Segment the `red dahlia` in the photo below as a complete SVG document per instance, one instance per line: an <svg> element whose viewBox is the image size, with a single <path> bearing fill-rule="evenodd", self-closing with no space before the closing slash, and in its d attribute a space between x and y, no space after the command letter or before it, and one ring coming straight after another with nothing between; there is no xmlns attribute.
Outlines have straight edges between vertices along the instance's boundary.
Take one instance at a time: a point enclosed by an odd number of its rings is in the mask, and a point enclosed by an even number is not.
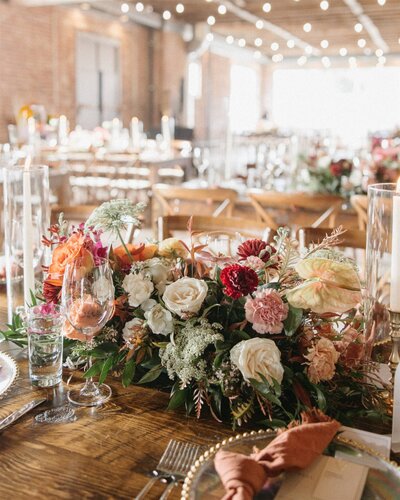
<svg viewBox="0 0 400 500"><path fill-rule="evenodd" d="M237 253L241 260L245 260L251 256L255 256L261 258L264 262L268 262L271 256L271 255L275 253L275 249L265 241L258 239L251 239L247 240L238 247ZM260 255L262 251L264 254Z"/></svg>
<svg viewBox="0 0 400 500"><path fill-rule="evenodd" d="M220 278L222 282L225 286L224 291L225 294L235 299L245 296L255 291L258 285L258 277L256 273L253 269L238 264L234 264L224 268L221 273Z"/></svg>

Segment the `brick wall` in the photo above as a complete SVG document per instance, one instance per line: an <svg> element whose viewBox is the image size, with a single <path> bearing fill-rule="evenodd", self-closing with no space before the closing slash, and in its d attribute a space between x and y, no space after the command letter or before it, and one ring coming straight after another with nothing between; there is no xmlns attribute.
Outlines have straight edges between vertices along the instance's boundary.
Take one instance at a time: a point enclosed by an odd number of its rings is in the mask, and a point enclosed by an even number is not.
<svg viewBox="0 0 400 500"><path fill-rule="evenodd" d="M126 125L132 116L136 115L144 121L146 126L157 125L162 111L172 110L175 114L179 106L179 81L186 73L186 50L185 45L178 34L159 31L155 32L156 45L154 49L154 67L150 69L149 44L153 37L150 29L136 24L124 24L93 12L85 12L78 8L53 7L39 8L30 8L0 3L0 142L7 140L6 124L14 122L16 112L23 104L32 103L44 104L49 114L65 114L74 126L75 120L75 47L76 33L82 31L94 33L118 39L120 44L122 83L122 97L121 116ZM152 71L156 85L152 92L149 79Z"/></svg>

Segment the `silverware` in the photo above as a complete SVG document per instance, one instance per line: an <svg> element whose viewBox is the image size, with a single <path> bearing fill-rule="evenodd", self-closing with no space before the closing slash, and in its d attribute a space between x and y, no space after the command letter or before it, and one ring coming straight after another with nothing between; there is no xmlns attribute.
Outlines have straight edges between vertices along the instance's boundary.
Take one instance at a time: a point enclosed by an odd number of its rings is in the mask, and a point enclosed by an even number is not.
<svg viewBox="0 0 400 500"><path fill-rule="evenodd" d="M169 494L179 481L184 479L198 455L200 450L200 446L186 442L182 442L174 440L170 440L155 470L152 472L153 476L135 498L135 500L142 500L148 492L159 479L165 479L170 481L160 500L166 499Z"/></svg>
<svg viewBox="0 0 400 500"><path fill-rule="evenodd" d="M26 404L19 409L13 412L9 415L0 421L0 431L3 430L13 423L25 414L34 408L41 404L47 400L46 398L41 398L39 399L35 399Z"/></svg>

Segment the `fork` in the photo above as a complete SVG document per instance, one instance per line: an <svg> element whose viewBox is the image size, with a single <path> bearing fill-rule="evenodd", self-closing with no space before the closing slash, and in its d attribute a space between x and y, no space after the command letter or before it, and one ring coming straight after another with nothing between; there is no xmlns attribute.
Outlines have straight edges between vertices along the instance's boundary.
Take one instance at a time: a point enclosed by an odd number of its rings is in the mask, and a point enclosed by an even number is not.
<svg viewBox="0 0 400 500"><path fill-rule="evenodd" d="M171 481L160 499L165 500L176 485L178 481L183 479L189 471L191 466L196 459L200 450L200 446L186 442L183 442L175 440L170 440L155 470L152 471L153 476L134 499L139 500L143 499L148 492L159 479L168 479Z"/></svg>

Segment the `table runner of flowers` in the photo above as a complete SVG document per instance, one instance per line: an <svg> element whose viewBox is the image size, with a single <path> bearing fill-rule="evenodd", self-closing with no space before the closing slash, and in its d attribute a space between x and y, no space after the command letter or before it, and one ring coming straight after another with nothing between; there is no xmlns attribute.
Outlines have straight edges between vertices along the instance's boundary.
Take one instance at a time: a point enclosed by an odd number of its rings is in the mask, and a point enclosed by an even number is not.
<svg viewBox="0 0 400 500"><path fill-rule="evenodd" d="M297 418L304 409L316 407L346 424L356 416L385 418L385 387L375 383L377 375L365 357L360 282L354 262L332 248L340 242L341 229L336 230L303 256L299 254L297 242L291 238L289 230L281 228L271 244L259 239L243 240L234 256L216 254L198 242L190 218L188 222L188 243L174 238L145 244L123 244L109 249L101 241L104 230L120 236L127 222L138 224L143 205L133 205L126 200L114 200L97 208L87 222L67 232L62 218L42 241L52 250L52 261L43 284L36 292L35 299L51 303L60 302L63 273L67 264L79 258L85 263L82 272L94 265L97 259L108 256L112 267L115 290L115 308L113 317L88 347L82 334L65 324L65 344L66 366L70 368L83 367L90 353L96 362L84 376L98 376L102 382L108 374L119 376L123 385L147 384L170 392L169 410L182 407L200 417L206 407L217 421L230 421L234 427L249 421L272 427L283 425ZM22 318L16 316L5 336L21 344L25 343ZM86 311L76 322L84 324Z"/></svg>

